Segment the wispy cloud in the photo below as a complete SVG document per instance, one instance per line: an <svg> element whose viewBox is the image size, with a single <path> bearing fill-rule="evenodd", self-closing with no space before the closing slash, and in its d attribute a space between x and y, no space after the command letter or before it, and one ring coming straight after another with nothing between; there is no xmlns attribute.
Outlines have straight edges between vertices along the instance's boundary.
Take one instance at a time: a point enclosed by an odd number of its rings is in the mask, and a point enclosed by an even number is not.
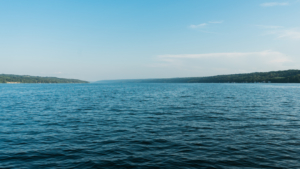
<svg viewBox="0 0 300 169"><path fill-rule="evenodd" d="M214 24L220 24L224 22L225 21L209 21L209 23Z"/></svg>
<svg viewBox="0 0 300 169"><path fill-rule="evenodd" d="M214 53L196 54L183 54L173 55L169 54L165 55L160 55L157 57L162 58L183 58L192 59L209 58L223 57L230 58L241 57L257 55L255 56L266 56L270 55L275 56L281 56L285 55L279 52L270 50L265 50L267 51L255 52L244 52L246 53L240 52L222 53Z"/></svg>
<svg viewBox="0 0 300 169"><path fill-rule="evenodd" d="M194 25L190 25L189 27L194 29L199 28L205 27L207 24L205 23L201 23L203 24Z"/></svg>
<svg viewBox="0 0 300 169"><path fill-rule="evenodd" d="M295 68L297 67L296 63L288 56L280 52L271 50L264 50L266 51L252 52L236 52L214 53L186 54L171 54L161 55L157 56L157 61L156 67L158 67L170 70L180 70L191 73L192 76L194 72L209 72L213 74L231 73L235 73L259 71L282 70L286 69Z"/></svg>
<svg viewBox="0 0 300 169"><path fill-rule="evenodd" d="M189 28L196 29L204 28L211 24L220 24L224 22L225 21L210 21L207 23L203 23L195 25L195 24L190 25ZM205 32L208 33L213 33L211 32Z"/></svg>
<svg viewBox="0 0 300 169"><path fill-rule="evenodd" d="M294 30L272 30L274 31L270 31L266 32L269 34L273 34L277 36L277 38L283 39L287 39L300 40L300 31Z"/></svg>
<svg viewBox="0 0 300 169"><path fill-rule="evenodd" d="M285 39L300 40L300 30L298 29L289 29L282 26L278 26L264 25L256 25L257 27L265 29L265 34L270 35L274 35L279 39Z"/></svg>
<svg viewBox="0 0 300 169"><path fill-rule="evenodd" d="M278 2L266 2L268 3L263 3L259 5L265 7L281 6L286 6L290 4L287 2L280 2L282 3Z"/></svg>

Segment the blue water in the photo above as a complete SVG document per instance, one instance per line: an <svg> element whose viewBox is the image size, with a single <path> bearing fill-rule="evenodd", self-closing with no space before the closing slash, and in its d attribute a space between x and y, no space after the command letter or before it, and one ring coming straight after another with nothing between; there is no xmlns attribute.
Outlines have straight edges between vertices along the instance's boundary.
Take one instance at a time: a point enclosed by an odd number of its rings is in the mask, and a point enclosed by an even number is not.
<svg viewBox="0 0 300 169"><path fill-rule="evenodd" d="M300 168L300 84L0 84L0 168Z"/></svg>

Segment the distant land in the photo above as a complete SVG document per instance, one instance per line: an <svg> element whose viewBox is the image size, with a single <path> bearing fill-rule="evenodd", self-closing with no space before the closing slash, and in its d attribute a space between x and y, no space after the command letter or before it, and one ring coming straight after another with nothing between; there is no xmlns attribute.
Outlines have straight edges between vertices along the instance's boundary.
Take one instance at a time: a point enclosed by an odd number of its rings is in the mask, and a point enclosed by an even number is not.
<svg viewBox="0 0 300 169"><path fill-rule="evenodd" d="M2 74L0 74L0 83L88 83L90 82L74 79L57 78L55 77L42 77L36 76L20 75Z"/></svg>
<svg viewBox="0 0 300 169"><path fill-rule="evenodd" d="M105 80L95 82L97 83L300 83L300 70L285 70L283 71L259 72L241 74L221 75L205 77L198 77L176 78L172 78L152 79L141 79L119 80Z"/></svg>

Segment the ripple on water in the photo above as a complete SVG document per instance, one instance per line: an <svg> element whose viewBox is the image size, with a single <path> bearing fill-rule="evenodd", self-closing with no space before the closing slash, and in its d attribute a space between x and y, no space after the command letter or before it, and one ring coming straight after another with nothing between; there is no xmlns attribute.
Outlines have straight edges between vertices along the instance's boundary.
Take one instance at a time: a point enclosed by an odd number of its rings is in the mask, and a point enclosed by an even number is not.
<svg viewBox="0 0 300 169"><path fill-rule="evenodd" d="M11 85L1 84L0 89L0 168L248 168L300 168L300 110L300 86L296 84L60 84L56 85L46 84L27 84Z"/></svg>

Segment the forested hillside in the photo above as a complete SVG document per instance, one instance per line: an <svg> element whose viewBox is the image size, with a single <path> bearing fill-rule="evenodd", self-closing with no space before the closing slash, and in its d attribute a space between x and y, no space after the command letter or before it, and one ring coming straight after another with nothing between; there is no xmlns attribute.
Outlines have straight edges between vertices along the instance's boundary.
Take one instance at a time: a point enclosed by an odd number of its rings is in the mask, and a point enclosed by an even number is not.
<svg viewBox="0 0 300 169"><path fill-rule="evenodd" d="M42 77L36 76L18 75L0 74L0 83L14 83L12 82L19 83L87 83L89 82L75 79L55 78L57 77Z"/></svg>
<svg viewBox="0 0 300 169"><path fill-rule="evenodd" d="M268 83L300 83L300 70L286 70L284 71L260 72L259 72L243 74L221 75L205 77L198 77L178 78L156 79L147 79L127 80L104 81L98 81L101 82L113 82L134 83L259 83L263 82Z"/></svg>

